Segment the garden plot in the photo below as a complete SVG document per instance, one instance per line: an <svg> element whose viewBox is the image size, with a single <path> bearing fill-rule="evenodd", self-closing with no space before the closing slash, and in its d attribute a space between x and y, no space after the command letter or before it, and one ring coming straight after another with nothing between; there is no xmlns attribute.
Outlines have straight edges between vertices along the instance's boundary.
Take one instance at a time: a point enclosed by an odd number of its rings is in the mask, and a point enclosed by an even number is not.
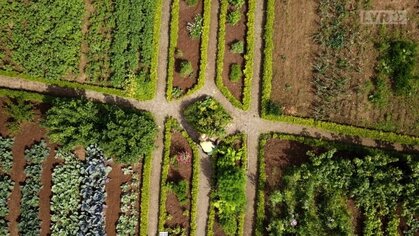
<svg viewBox="0 0 419 236"><path fill-rule="evenodd" d="M320 235L397 235L403 232L404 235L414 235L417 231L417 207L415 203L417 188L417 176L418 154L406 154L319 140L297 136L278 134L266 134L261 137L259 157L259 180L257 192L256 235L275 234L297 234L304 233Z"/></svg>
<svg viewBox="0 0 419 236"><path fill-rule="evenodd" d="M172 118L168 118L166 122L165 135L165 146L163 163L162 168L162 174L160 200L159 231L165 231L175 235L192 235L196 234L197 220L197 209L199 174L200 156L196 145L176 120Z"/></svg>
<svg viewBox="0 0 419 236"><path fill-rule="evenodd" d="M416 27L417 17L416 11L417 1L405 0L397 4L390 1L380 1L358 2L349 0L345 1L309 1L302 4L289 1L270 2L269 18L266 22L272 22L265 44L267 51L264 71L263 112L274 119L284 119L288 116L303 117L349 125L413 135L419 133L417 124L419 104L416 79L418 63L417 59L419 32ZM364 10L406 10L409 19L406 25L381 25L361 24L360 12ZM409 56L404 61L403 50ZM305 17L296 17L301 14Z"/></svg>
<svg viewBox="0 0 419 236"><path fill-rule="evenodd" d="M2 193L6 202L0 202L0 207L5 208L5 215L0 215L0 222L6 225L5 232L12 234L60 235L64 232L70 235L83 234L106 235L146 235L147 229L140 229L140 215L143 210L148 214L147 207L149 202L144 203L141 199L148 190L143 189L143 178L148 182L149 176L143 176L143 164L150 158L145 154L139 154L140 158L134 160L111 158L105 157L105 153L109 153L110 149L102 149L96 145L87 145L77 144L77 149L69 148L70 143L75 144L81 140L76 130L72 129L70 120L66 121L67 126L58 126L68 130L60 133L67 133L71 130L76 133L70 135L76 139L71 140L53 134L51 120L60 124L61 119L57 113L57 109L64 114L70 105L58 106L59 99L52 99L30 93L7 91L13 97L1 97L0 102L1 111L0 120L1 149L6 155L0 157L11 161L2 161L0 176L2 186L11 186L10 191ZM98 106L89 102L76 103L79 109L87 109ZM87 138L95 138L95 131L90 129ZM128 113L119 113L119 121ZM77 121L78 128L84 125ZM65 118L75 117L64 115ZM12 182L7 180L9 175ZM86 115L79 112L82 117Z"/></svg>

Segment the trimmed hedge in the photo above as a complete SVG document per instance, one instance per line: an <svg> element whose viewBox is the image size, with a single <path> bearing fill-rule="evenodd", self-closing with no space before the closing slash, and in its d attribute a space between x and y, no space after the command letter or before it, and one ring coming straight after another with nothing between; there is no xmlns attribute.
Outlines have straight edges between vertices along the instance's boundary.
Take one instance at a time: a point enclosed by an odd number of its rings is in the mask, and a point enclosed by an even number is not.
<svg viewBox="0 0 419 236"><path fill-rule="evenodd" d="M155 95L157 90L158 72L159 51L160 41L160 31L162 16L162 1L164 0L154 0L157 1L156 6L156 10L154 18L153 39L153 49L154 53L152 57L150 68L151 87L153 91L153 96L148 99L152 99Z"/></svg>
<svg viewBox="0 0 419 236"><path fill-rule="evenodd" d="M273 71L272 72L273 58L273 51L274 47L273 40L273 28L275 16L275 0L267 0L266 20L264 36L264 57L262 82L261 115L264 119L275 121L285 122L293 124L309 126L326 130L340 134L357 136L389 142L411 145L419 145L419 138L407 135L399 134L391 132L386 132L364 128L324 121L318 121L311 118L305 118L282 115L278 116L272 115L267 113L266 108L271 96Z"/></svg>
<svg viewBox="0 0 419 236"><path fill-rule="evenodd" d="M139 231L141 236L147 236L148 234L148 220L149 216L150 188L151 174L152 158L153 160L151 153L143 159L144 163L142 180L141 195L141 206L140 223L140 227Z"/></svg>
<svg viewBox="0 0 419 236"><path fill-rule="evenodd" d="M222 76L224 64L225 46L226 22L227 15L229 4L227 0L220 0L220 7L218 31L217 48L216 71L216 85L227 99L236 107L245 110L249 109L251 96L251 87L253 75L254 40L254 30L255 12L256 4L255 0L248 0L247 22L246 43L246 53L244 56L245 61L244 76L244 82L242 91L243 95L242 101L240 101L234 97L228 88L224 85Z"/></svg>
<svg viewBox="0 0 419 236"><path fill-rule="evenodd" d="M197 91L203 87L205 83L206 74L206 70L208 59L207 57L208 53L209 33L210 29L211 7L211 0L204 0L203 13L203 25L201 37L200 52L200 62L197 83L193 87L189 89L181 96L176 99L189 95ZM168 64L167 80L166 97L169 101L175 98L172 96L173 86L174 73L175 57L175 52L177 44L178 39L179 23L179 0L173 0L171 10L170 32L169 41Z"/></svg>
<svg viewBox="0 0 419 236"><path fill-rule="evenodd" d="M190 220L190 235L196 235L197 223L197 211L198 195L199 185L200 163L200 155L199 150L197 146L194 142L189 136L187 132L181 128L177 120L169 116L165 124L164 135L164 150L162 164L162 168L160 186L160 197L158 231L164 231L164 225L166 221L166 204L167 192L166 181L170 165L170 154L171 140L172 130L175 129L179 130L182 136L186 139L192 150L192 180L191 195Z"/></svg>

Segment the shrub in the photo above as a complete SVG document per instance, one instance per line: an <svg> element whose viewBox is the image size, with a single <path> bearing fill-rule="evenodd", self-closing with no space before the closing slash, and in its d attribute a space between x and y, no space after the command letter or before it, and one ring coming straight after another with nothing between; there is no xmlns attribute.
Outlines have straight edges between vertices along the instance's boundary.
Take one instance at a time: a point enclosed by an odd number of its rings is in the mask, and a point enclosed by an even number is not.
<svg viewBox="0 0 419 236"><path fill-rule="evenodd" d="M193 20L193 22L189 22L187 25L187 29L191 38L194 39L199 39L202 33L203 27L203 17L200 15L196 15Z"/></svg>
<svg viewBox="0 0 419 236"><path fill-rule="evenodd" d="M191 62L187 61L182 61L180 65L180 72L181 76L185 78L191 76L193 73L194 72Z"/></svg>
<svg viewBox="0 0 419 236"><path fill-rule="evenodd" d="M178 87L174 87L172 90L172 97L174 98L178 98L182 96L183 95L183 91L182 89Z"/></svg>
<svg viewBox="0 0 419 236"><path fill-rule="evenodd" d="M274 115L277 116L282 115L283 111L283 108L277 103L271 100L268 100L264 105L265 112L270 115Z"/></svg>
<svg viewBox="0 0 419 236"><path fill-rule="evenodd" d="M172 182L167 183L167 186L176 196L181 205L185 205L187 203L188 197L189 188L189 184L187 181L183 180L181 181L176 183Z"/></svg>
<svg viewBox="0 0 419 236"><path fill-rule="evenodd" d="M233 5L235 7L239 8L243 6L245 2L245 0L228 0L229 4Z"/></svg>
<svg viewBox="0 0 419 236"><path fill-rule="evenodd" d="M244 42L240 40L233 42L230 46L230 51L234 53L239 54L244 53Z"/></svg>
<svg viewBox="0 0 419 236"><path fill-rule="evenodd" d="M241 66L238 64L232 64L230 70L230 72L229 79L234 82L240 81L243 75L242 72Z"/></svg>
<svg viewBox="0 0 419 236"><path fill-rule="evenodd" d="M188 6L192 6L196 4L198 1L199 0L186 0L186 2Z"/></svg>
<svg viewBox="0 0 419 236"><path fill-rule="evenodd" d="M206 134L210 136L219 136L225 133L224 127L233 119L231 117L220 104L214 99L210 97L207 97L188 106L183 112L187 121L195 128L198 132Z"/></svg>
<svg viewBox="0 0 419 236"><path fill-rule="evenodd" d="M21 96L18 96L14 98L9 98L4 102L3 106L3 110L6 115L10 117L9 118L7 125L8 129L13 133L19 130L21 124L28 121L32 121L34 117L33 107L32 103L26 100Z"/></svg>
<svg viewBox="0 0 419 236"><path fill-rule="evenodd" d="M232 25L236 25L241 19L241 15L242 15L241 11L237 9L237 10L230 11L227 15L227 23L228 23Z"/></svg>

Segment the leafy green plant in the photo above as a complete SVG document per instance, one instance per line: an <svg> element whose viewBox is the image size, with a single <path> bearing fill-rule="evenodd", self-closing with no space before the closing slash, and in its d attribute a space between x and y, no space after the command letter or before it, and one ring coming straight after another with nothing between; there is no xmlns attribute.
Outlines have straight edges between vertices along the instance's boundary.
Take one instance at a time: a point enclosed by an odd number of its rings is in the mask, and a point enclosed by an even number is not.
<svg viewBox="0 0 419 236"><path fill-rule="evenodd" d="M239 64L232 64L230 68L230 70L229 79L234 82L236 82L240 81L243 75L241 67Z"/></svg>
<svg viewBox="0 0 419 236"><path fill-rule="evenodd" d="M236 41L232 43L231 43L230 47L230 51L234 53L239 54L244 53L244 42L240 40L239 40L237 41Z"/></svg>
<svg viewBox="0 0 419 236"><path fill-rule="evenodd" d="M227 15L227 23L228 23L234 26L235 25L240 22L242 15L241 11L238 9L236 10L230 11Z"/></svg>
<svg viewBox="0 0 419 236"><path fill-rule="evenodd" d="M80 188L83 167L81 163L74 154L60 150L58 150L55 158L65 162L55 167L52 174L52 185L51 189L52 193L50 209L51 209L51 235L76 235L79 231L79 213L81 201Z"/></svg>
<svg viewBox="0 0 419 236"><path fill-rule="evenodd" d="M189 188L189 184L186 180L182 180L178 182L169 182L166 184L168 188L169 189L175 194L177 198L181 205L183 205L187 204Z"/></svg>
<svg viewBox="0 0 419 236"><path fill-rule="evenodd" d="M9 117L7 125L8 129L13 133L17 131L20 127L22 123L30 121L32 121L34 117L33 107L32 103L26 100L22 97L19 96L14 98L9 98L4 102L3 107L3 112Z"/></svg>
<svg viewBox="0 0 419 236"><path fill-rule="evenodd" d="M178 87L174 87L172 91L172 97L174 98L178 98L182 96L184 92L183 91L182 89Z"/></svg>
<svg viewBox="0 0 419 236"><path fill-rule="evenodd" d="M200 15L196 15L193 20L192 22L188 22L186 26L190 36L193 39L199 39L201 36L203 28L203 17Z"/></svg>
<svg viewBox="0 0 419 236"><path fill-rule="evenodd" d="M242 7L245 3L245 0L228 0L228 3L232 5L237 8L238 8Z"/></svg>
<svg viewBox="0 0 419 236"><path fill-rule="evenodd" d="M13 157L12 148L14 143L14 139L12 138L7 138L0 136L0 168L1 172L8 173L11 171L13 164Z"/></svg>
<svg viewBox="0 0 419 236"><path fill-rule="evenodd" d="M8 201L9 201L12 191L14 187L14 183L9 176L4 174L0 174L0 235L9 235L8 224L8 222L6 218L9 213Z"/></svg>
<svg viewBox="0 0 419 236"><path fill-rule="evenodd" d="M211 136L219 136L225 133L224 127L231 121L231 117L220 104L216 100L211 97L206 97L188 106L183 112L187 121L199 132Z"/></svg>
<svg viewBox="0 0 419 236"><path fill-rule="evenodd" d="M193 73L194 71L192 65L193 64L189 61L185 60L180 63L180 73L182 77L187 78L185 77L190 77Z"/></svg>
<svg viewBox="0 0 419 236"><path fill-rule="evenodd" d="M26 178L24 184L21 188L22 198L21 196L20 219L18 226L19 232L23 235L39 235L41 227L41 221L39 217L40 202L39 193L42 186L41 184L42 162L47 158L49 154L49 150L44 140L41 140L39 143L33 144L30 148L25 150L25 159L27 164L24 171Z"/></svg>
<svg viewBox="0 0 419 236"><path fill-rule="evenodd" d="M193 6L193 5L197 4L198 0L186 0L187 5L189 6Z"/></svg>

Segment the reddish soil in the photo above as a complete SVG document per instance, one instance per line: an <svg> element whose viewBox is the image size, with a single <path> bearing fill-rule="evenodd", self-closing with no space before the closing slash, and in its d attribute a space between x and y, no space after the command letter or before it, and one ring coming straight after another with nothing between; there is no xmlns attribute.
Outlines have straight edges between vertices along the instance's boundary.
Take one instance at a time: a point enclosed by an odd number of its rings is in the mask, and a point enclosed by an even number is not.
<svg viewBox="0 0 419 236"><path fill-rule="evenodd" d="M224 236L226 235L221 226L217 221L217 219L214 223L214 230L213 228L214 232L213 230L215 236Z"/></svg>
<svg viewBox="0 0 419 236"><path fill-rule="evenodd" d="M192 162L188 164L179 163L174 165L170 164L169 171L167 179L168 182L178 182L184 180L189 183L189 189L188 198L189 200L186 205L182 206L175 195L170 192L167 197L166 202L166 212L172 216L172 218L166 221L165 226L167 228L174 228L177 226L182 226L187 232L189 235L190 221L190 214L186 216L182 213L186 211L190 211L191 203L191 196L190 192L191 188L192 166ZM189 145L187 140L178 132L174 132L172 135L172 144L170 148L171 157L175 156L178 152L182 151L186 151L192 155L192 151Z"/></svg>
<svg viewBox="0 0 419 236"><path fill-rule="evenodd" d="M316 14L317 1L313 0L297 0L295 1L276 1L275 12L274 34L273 39L274 46L273 55L273 71L271 99L284 107L285 112L290 115L309 116L308 112L314 98L314 95L311 90L312 66L312 62L317 48L312 39L313 34L316 32L317 26L316 22L318 18Z"/></svg>
<svg viewBox="0 0 419 236"><path fill-rule="evenodd" d="M226 25L225 46L225 50L223 68L223 81L224 85L228 88L234 97L241 101L242 97L243 84L244 74L240 81L234 82L229 79L232 64L237 64L241 65L243 71L245 65L244 54L236 54L230 51L230 45L234 42L239 40L244 42L246 47L246 21L247 7L243 6L241 10L242 16L240 22L233 26L233 25L227 23ZM228 10L234 10L232 8Z"/></svg>
<svg viewBox="0 0 419 236"><path fill-rule="evenodd" d="M176 53L175 58L175 67L173 83L173 87L179 87L185 92L196 84L199 72L200 50L200 39L192 39L189 35L189 33L186 27L189 22L193 22L193 19L198 15L203 15L203 1L199 0L197 4L193 6L188 6L184 0L180 0L179 27L178 35L177 48L178 53ZM188 60L192 65L194 72L189 78L184 78L179 74L180 68L180 63L185 60Z"/></svg>

